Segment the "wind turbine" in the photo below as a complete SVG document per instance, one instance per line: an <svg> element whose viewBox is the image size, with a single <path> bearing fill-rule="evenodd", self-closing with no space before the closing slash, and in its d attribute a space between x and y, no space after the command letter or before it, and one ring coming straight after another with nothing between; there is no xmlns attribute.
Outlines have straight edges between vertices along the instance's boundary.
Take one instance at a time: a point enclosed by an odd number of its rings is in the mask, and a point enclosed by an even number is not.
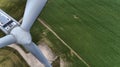
<svg viewBox="0 0 120 67"><path fill-rule="evenodd" d="M41 12L47 1L48 0L27 0L26 6L24 14L22 23L21 25L11 17L1 10L0 11L0 26L1 30L7 34L7 35L1 38L0 39L0 48L1 48L10 44L11 44L15 43L20 44L33 54L40 62L44 64L45 67L52 67L51 65L40 50L38 48L34 42L32 40L30 32L30 29L33 24L38 16L40 12Z"/></svg>

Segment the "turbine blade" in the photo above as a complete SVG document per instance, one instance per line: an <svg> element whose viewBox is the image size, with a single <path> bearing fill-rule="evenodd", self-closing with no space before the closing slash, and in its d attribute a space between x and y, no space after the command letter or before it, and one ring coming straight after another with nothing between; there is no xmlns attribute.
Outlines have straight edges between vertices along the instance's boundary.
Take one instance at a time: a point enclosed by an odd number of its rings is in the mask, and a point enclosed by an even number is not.
<svg viewBox="0 0 120 67"><path fill-rule="evenodd" d="M23 24L22 22L21 26L24 30L29 31L31 27L35 21L39 14L41 12L47 1L48 0L27 0L27 2L24 15L23 18Z"/></svg>
<svg viewBox="0 0 120 67"><path fill-rule="evenodd" d="M16 42L15 38L11 35L7 35L1 38L0 39L0 48L1 48L8 45L12 44Z"/></svg>
<svg viewBox="0 0 120 67"><path fill-rule="evenodd" d="M26 49L32 53L39 61L45 65L45 67L52 67L50 63L48 61L43 54L36 45L35 43L32 43L28 45L23 45Z"/></svg>

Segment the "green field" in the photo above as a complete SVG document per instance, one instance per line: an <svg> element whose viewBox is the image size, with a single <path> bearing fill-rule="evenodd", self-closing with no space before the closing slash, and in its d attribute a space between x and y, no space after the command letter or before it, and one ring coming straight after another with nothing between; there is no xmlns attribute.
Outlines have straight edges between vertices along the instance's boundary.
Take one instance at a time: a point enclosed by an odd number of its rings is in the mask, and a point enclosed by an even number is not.
<svg viewBox="0 0 120 67"><path fill-rule="evenodd" d="M118 0L78 0L49 0L49 1L41 16L47 23L47 24L51 26L51 27L63 40L79 54L91 67L119 67L120 65L120 43L120 22L120 1ZM80 62L76 62L80 60L75 60L76 65L83 67L84 66L77 64ZM50 36L48 36L51 41L54 42L54 38ZM75 67L79 67L77 66L72 66ZM61 48L60 48L60 49L64 50Z"/></svg>
<svg viewBox="0 0 120 67"><path fill-rule="evenodd" d="M32 33L33 39L36 43L37 42L42 39L47 43L58 56L64 59L64 61L67 61L68 63L66 67L89 67L82 61L84 60L91 67L120 67L120 42L120 18L119 20L120 14L120 1L118 0L73 0L49 0L40 17L41 18L45 21L47 25L49 25L52 30L56 32L59 37L74 50L83 60L82 60L78 59L78 57L69 49L57 38L47 29L41 24L37 21L34 25L31 31ZM3 1L7 4L3 4L3 6L0 5L1 8L6 11L12 16L18 20L22 17L23 13L24 6L25 2L16 1L7 3L4 1L8 1L9 0L1 0L0 3L2 3L2 1ZM14 4L13 6L7 5L10 3ZM15 7L16 7L16 9L12 8Z"/></svg>

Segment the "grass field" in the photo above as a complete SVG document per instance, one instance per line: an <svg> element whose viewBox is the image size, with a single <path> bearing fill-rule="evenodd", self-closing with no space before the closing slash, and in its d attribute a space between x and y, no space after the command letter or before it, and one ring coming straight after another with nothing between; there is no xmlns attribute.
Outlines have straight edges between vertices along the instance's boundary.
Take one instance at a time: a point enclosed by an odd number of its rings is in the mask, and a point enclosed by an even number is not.
<svg viewBox="0 0 120 67"><path fill-rule="evenodd" d="M51 27L63 40L79 54L91 67L119 67L120 65L120 43L120 12L120 1L118 0L115 1L111 0L49 0L49 1L41 16L47 23L47 24L51 26ZM57 43L52 36L49 36L50 40L53 42L55 41L57 45ZM77 64L75 65L80 65L77 63L78 59L77 58L75 62ZM60 48L60 49L64 50L65 49ZM78 66L73 66L73 67L77 67ZM80 66L83 67L85 66Z"/></svg>
<svg viewBox="0 0 120 67"><path fill-rule="evenodd" d="M66 43L80 56L85 60L90 67L119 67L120 65L120 40L120 18L119 20L120 14L120 1L118 0L73 0L49 0L40 17L41 18L49 25L52 30L56 32L58 36L60 36L62 40ZM47 43L48 41L49 45L56 54L61 57L64 58L65 61L67 61L69 66L67 67L87 67L87 65L77 58L77 56L70 50L58 39L49 31L42 25L37 21L37 23L35 23L31 31L33 36L33 40L36 42L38 42L42 37ZM24 2L20 2L14 1L13 3L15 4L14 5L10 7L5 5L4 7L2 6L1 8L5 10L15 18L18 20L22 17L24 7L23 3L26 3ZM16 8L16 9L11 10L12 7L17 7ZM16 3L20 5L17 5L14 2L16 2ZM17 9L20 8L22 9ZM0 0L2 1L4 0Z"/></svg>

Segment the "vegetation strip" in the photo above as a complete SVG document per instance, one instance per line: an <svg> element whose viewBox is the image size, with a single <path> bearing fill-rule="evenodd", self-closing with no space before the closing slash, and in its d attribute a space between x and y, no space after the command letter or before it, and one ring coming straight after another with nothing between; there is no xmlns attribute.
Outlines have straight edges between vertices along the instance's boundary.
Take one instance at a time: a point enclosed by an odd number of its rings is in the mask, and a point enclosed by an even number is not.
<svg viewBox="0 0 120 67"><path fill-rule="evenodd" d="M37 20L45 27L57 37L61 42L73 52L83 63L87 65L87 67L91 67L90 66L84 59L82 59L71 47L58 36L48 25L44 23L44 21L39 18Z"/></svg>

